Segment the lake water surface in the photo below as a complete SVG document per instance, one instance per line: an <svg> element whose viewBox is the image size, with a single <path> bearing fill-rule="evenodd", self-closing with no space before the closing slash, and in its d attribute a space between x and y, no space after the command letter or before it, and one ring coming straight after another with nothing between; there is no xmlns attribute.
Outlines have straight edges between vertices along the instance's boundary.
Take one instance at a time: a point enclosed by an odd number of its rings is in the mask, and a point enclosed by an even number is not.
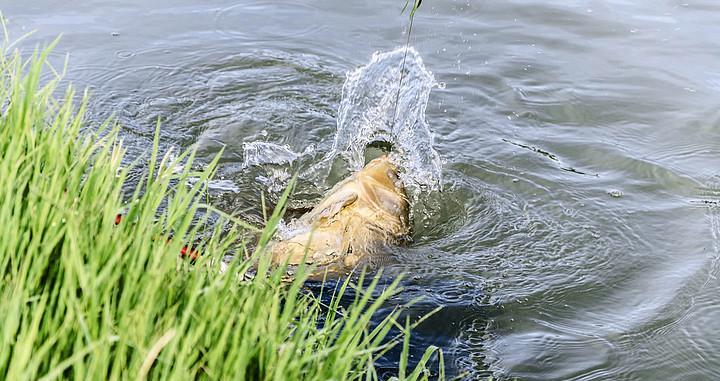
<svg viewBox="0 0 720 381"><path fill-rule="evenodd" d="M437 83L430 94L425 117L442 164L441 191L420 193L413 209L414 243L392 254L387 271L408 273L407 289L400 299L425 298L412 311L417 314L445 307L417 330L413 346L415 354L431 343L443 347L450 372L472 379L487 375L528 380L720 380L720 34L720 3L715 0L568 1L554 0L473 1L425 0L415 20L411 43ZM276 0L272 1L106 0L100 1L0 0L0 6L13 36L37 30L20 45L27 48L64 34L52 57L59 65L69 53L68 81L91 90L90 115L95 122L115 114L133 157L147 151L157 117L161 117L164 147L197 147L205 160L226 146L215 194L219 206L258 222L258 199L263 190L275 195L290 172L310 170L332 147L346 74L368 63L375 51L391 51L405 43L408 18L400 13L403 1ZM266 152L265 158L298 155L291 163L247 167L248 143L260 141L287 147L287 151ZM318 180L302 179L295 204L310 204L342 174Z"/></svg>

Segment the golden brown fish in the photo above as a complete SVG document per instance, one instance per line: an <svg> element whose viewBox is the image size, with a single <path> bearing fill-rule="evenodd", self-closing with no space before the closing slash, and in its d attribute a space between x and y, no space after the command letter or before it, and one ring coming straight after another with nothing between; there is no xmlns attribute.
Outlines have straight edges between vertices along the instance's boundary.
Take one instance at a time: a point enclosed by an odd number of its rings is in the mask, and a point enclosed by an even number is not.
<svg viewBox="0 0 720 381"><path fill-rule="evenodd" d="M405 190L398 177L397 169L386 155L370 161L362 170L334 186L320 203L309 212L298 219L293 225L303 227L289 238L277 241L272 244L270 250L274 264L299 264L304 261L309 264L337 269L354 267L363 259L377 251L387 244L398 244L408 237L410 230L408 220L409 203Z"/></svg>

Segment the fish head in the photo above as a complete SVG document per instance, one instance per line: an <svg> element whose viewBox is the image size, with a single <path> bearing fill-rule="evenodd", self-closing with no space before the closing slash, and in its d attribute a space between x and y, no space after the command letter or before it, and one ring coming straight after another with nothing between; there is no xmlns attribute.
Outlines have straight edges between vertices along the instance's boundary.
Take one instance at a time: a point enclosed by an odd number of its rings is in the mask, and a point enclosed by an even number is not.
<svg viewBox="0 0 720 381"><path fill-rule="evenodd" d="M376 227L375 231L384 231L393 236L400 236L409 233L409 201L402 182L399 178L397 166L392 162L388 156L384 155L371 161L359 172L355 176L353 187L358 193L361 201L358 205L359 214L364 216L367 221L362 221L361 225L368 226L372 225Z"/></svg>
<svg viewBox="0 0 720 381"><path fill-rule="evenodd" d="M358 174L358 177L365 177L373 179L374 181L387 188L394 190L400 194L405 194L404 188L398 176L398 169L395 164L392 163L388 155L384 155L370 161Z"/></svg>

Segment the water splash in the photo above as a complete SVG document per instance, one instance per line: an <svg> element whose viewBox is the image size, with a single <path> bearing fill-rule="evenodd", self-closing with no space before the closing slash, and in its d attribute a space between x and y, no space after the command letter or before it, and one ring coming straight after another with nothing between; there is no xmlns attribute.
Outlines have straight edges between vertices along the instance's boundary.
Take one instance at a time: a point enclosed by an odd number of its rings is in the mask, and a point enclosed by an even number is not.
<svg viewBox="0 0 720 381"><path fill-rule="evenodd" d="M274 143L261 141L243 143L243 168L247 168L255 166L261 166L265 167L265 173L257 176L256 180L267 187L271 192L280 193L287 187L292 176L291 175L287 166L291 165L299 158L314 151L314 147L312 145L306 148L301 154L294 151L287 145L279 145Z"/></svg>
<svg viewBox="0 0 720 381"><path fill-rule="evenodd" d="M348 73L344 86L338 116L336 136L331 150L325 158L329 161L340 155L347 163L348 168L354 171L361 169L364 165L365 151L369 143L383 141L392 144L396 163L401 169L401 180L411 189L420 189L439 190L441 181L441 160L433 146L434 140L433 135L425 119L425 113L431 89L438 84L431 73L426 69L419 54L415 49L403 47L389 52L374 54L368 64ZM406 58L401 81L401 66L406 52Z"/></svg>
<svg viewBox="0 0 720 381"><path fill-rule="evenodd" d="M375 52L368 64L349 72L343 87L337 122L337 128L332 147L324 156L322 160L309 168L301 177L320 183L327 179L334 162L340 158L348 171L358 171L364 166L366 150L371 143L380 141L392 144L391 160L400 168L400 177L404 184L415 196L424 191L435 191L440 189L441 179L441 160L434 146L433 135L425 119L425 113L431 89L438 85L433 76L425 67L419 54L415 49L402 47L389 52ZM303 156L315 153L314 147L309 147L302 153L293 152L288 146L259 141L244 144L244 166L261 166L267 164L291 164Z"/></svg>
<svg viewBox="0 0 720 381"><path fill-rule="evenodd" d="M300 157L300 154L292 151L290 147L286 145L280 145L268 142L258 141L243 143L243 167L258 166L268 164L290 164Z"/></svg>

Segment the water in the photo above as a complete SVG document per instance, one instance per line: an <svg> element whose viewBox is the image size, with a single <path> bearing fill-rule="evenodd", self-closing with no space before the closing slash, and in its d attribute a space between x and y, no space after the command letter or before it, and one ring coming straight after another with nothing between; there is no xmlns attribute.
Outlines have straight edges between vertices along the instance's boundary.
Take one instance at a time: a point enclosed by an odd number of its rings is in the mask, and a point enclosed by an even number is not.
<svg viewBox="0 0 720 381"><path fill-rule="evenodd" d="M438 153L434 150L433 136L425 119L425 114L430 92L436 83L431 73L427 71L418 52L412 48L403 48L384 53L375 53L369 63L349 73L343 88L342 98L338 113L337 130L328 159L338 155L344 156L351 170L359 170L365 165L365 147L377 140L391 143L393 154L397 154L396 163L400 169L402 182L411 190L416 189L440 190L441 182L441 163Z"/></svg>
<svg viewBox="0 0 720 381"><path fill-rule="evenodd" d="M387 273L408 272L407 289L398 301L424 297L409 313L417 316L440 305L445 308L418 329L413 345L416 355L429 343L444 347L452 373L468 372L469 380L485 375L526 380L675 380L720 378L720 279L720 178L718 174L720 131L719 6L714 0L606 1L515 0L502 2L437 0L422 2L410 43L437 85L430 89L424 121L434 137L433 146L440 159L440 191L425 191L413 207L414 243L391 254ZM21 46L29 48L62 32L64 36L52 59L59 63L70 53L69 81L92 90L91 118L96 121L113 114L123 123L123 134L133 156L147 152L156 120L161 117L163 147L197 145L204 160L225 147L215 203L256 222L262 217L256 205L262 191L276 198L275 184L282 184L293 172L308 173L335 151L348 152L334 142L342 109L345 78L370 62L375 52L392 52L406 41L407 17L399 14L403 1L385 0L371 4L328 0L301 2L153 0L91 1L69 5L43 0L28 2L0 0L0 6L14 35L37 29ZM302 178L294 206L310 206L324 191L353 167L340 163L318 178ZM282 147L276 160L252 166L244 162L255 141ZM435 154L406 147L405 155L426 155L421 169L434 173ZM401 117L419 120L416 113L407 112ZM359 156L338 154L342 162Z"/></svg>
<svg viewBox="0 0 720 381"><path fill-rule="evenodd" d="M434 146L434 137L425 119L425 113L431 89L437 85L431 73L426 69L418 52L411 47L402 47L389 52L373 54L370 62L347 74L343 88L332 145L320 160L301 172L300 177L311 181L314 186L327 182L334 167L346 175L362 169L371 155L373 145L381 142L389 144L390 158L398 167L401 180L416 202L424 192L441 190L441 160ZM302 154L293 152L290 147L260 140L243 143L244 167L290 164L303 156L313 155L316 150L312 144L305 148ZM274 188L285 189L286 183L271 184Z"/></svg>

